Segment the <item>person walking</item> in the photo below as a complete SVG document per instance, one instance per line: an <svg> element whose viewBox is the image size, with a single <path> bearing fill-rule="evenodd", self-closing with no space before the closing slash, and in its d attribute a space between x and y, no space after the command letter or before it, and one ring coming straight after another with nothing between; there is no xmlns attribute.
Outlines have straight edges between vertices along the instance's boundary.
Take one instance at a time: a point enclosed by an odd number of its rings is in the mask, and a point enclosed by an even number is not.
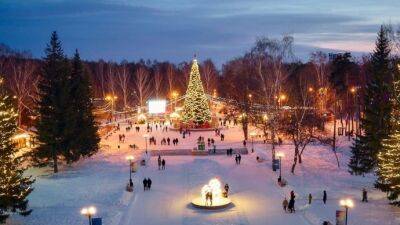
<svg viewBox="0 0 400 225"><path fill-rule="evenodd" d="M311 205L312 201L312 197L311 193L309 193L308 198L308 204Z"/></svg>
<svg viewBox="0 0 400 225"><path fill-rule="evenodd" d="M161 168L161 164L162 160L161 161L161 157L159 154L158 159L158 170L162 169Z"/></svg>
<svg viewBox="0 0 400 225"><path fill-rule="evenodd" d="M326 204L327 198L327 193L325 189L323 192L323 203Z"/></svg>
<svg viewBox="0 0 400 225"><path fill-rule="evenodd" d="M293 190L292 190L290 194L290 200L288 206L289 212L291 213L295 212L295 197L296 197Z"/></svg>
<svg viewBox="0 0 400 225"><path fill-rule="evenodd" d="M289 203L286 197L285 197L282 203L283 209L286 213L287 211L288 205Z"/></svg>
<svg viewBox="0 0 400 225"><path fill-rule="evenodd" d="M150 178L147 178L147 182L148 190L150 190L151 189L152 181Z"/></svg>
<svg viewBox="0 0 400 225"><path fill-rule="evenodd" d="M227 198L229 194L229 185L226 183L224 187L225 193L226 193L225 196Z"/></svg>
<svg viewBox="0 0 400 225"><path fill-rule="evenodd" d="M166 162L165 159L162 159L162 170L166 170L165 169Z"/></svg>
<svg viewBox="0 0 400 225"><path fill-rule="evenodd" d="M238 154L238 164L241 164L241 154Z"/></svg>
<svg viewBox="0 0 400 225"><path fill-rule="evenodd" d="M366 189L364 188L363 187L362 194L362 202L368 202L368 194Z"/></svg>
<svg viewBox="0 0 400 225"><path fill-rule="evenodd" d="M144 191L146 191L148 183L146 178L144 178L143 181L143 185Z"/></svg>

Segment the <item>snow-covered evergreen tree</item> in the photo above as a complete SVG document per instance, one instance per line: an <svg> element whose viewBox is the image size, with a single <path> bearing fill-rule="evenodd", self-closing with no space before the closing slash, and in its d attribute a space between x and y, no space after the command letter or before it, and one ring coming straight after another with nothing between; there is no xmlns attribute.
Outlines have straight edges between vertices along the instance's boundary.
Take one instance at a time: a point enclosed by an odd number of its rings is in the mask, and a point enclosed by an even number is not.
<svg viewBox="0 0 400 225"><path fill-rule="evenodd" d="M366 87L364 99L365 108L364 109L364 116L362 117L360 126L363 131L363 134L356 138L354 145L352 148L352 155L349 164L349 172L356 175L361 175L372 171L377 166L377 155L382 149L382 140L388 136L390 129L390 123L391 103L390 99L391 91L390 83L392 78L392 71L390 65L390 54L391 50L390 45L390 41L388 37L388 31L386 27L382 26L378 34L375 50L371 57L371 65L369 71L371 77Z"/></svg>

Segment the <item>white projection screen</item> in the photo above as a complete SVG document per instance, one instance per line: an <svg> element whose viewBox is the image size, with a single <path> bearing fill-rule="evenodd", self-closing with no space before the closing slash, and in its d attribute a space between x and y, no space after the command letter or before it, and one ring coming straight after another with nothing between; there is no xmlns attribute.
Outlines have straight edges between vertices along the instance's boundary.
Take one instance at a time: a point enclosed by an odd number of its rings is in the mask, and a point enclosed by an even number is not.
<svg viewBox="0 0 400 225"><path fill-rule="evenodd" d="M161 114L165 113L166 109L166 100L162 100L163 99L159 100L149 100L148 103L148 110L150 114Z"/></svg>

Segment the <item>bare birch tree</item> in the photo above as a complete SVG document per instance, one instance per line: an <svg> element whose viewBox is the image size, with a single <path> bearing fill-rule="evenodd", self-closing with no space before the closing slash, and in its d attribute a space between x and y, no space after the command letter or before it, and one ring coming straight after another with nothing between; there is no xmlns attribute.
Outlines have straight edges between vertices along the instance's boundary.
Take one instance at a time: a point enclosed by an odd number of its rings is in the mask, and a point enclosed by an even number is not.
<svg viewBox="0 0 400 225"><path fill-rule="evenodd" d="M175 84L176 81L175 76L175 70L173 64L168 64L167 71L168 91L169 89L168 93L169 95L172 94L176 85Z"/></svg>
<svg viewBox="0 0 400 225"><path fill-rule="evenodd" d="M131 79L131 75L129 72L128 64L125 60L124 62L122 62L120 67L117 70L117 82L119 87L120 87L122 97L123 105L123 106L125 110L128 106L129 90L129 83Z"/></svg>
<svg viewBox="0 0 400 225"><path fill-rule="evenodd" d="M305 76L301 76L295 80L291 92L296 94L296 96L292 96L292 101L291 99L292 106L285 115L282 115L280 121L280 131L291 139L294 146L293 163L291 168L291 172L294 173L297 163L302 163L302 155L306 147L314 140L318 139L316 132L321 126L322 122L322 118L319 114L315 112L314 107L315 102L312 97L312 93L308 91L309 82Z"/></svg>
<svg viewBox="0 0 400 225"><path fill-rule="evenodd" d="M204 88L206 93L212 96L214 89L216 89L217 79L217 71L213 62L209 59L208 59L204 61L201 68L202 68L202 70L201 74Z"/></svg>
<svg viewBox="0 0 400 225"><path fill-rule="evenodd" d="M151 80L148 71L143 66L139 66L136 71L135 74L135 82L136 94L137 102L140 107L144 106L145 103L150 96L151 96L152 92Z"/></svg>
<svg viewBox="0 0 400 225"><path fill-rule="evenodd" d="M282 85L289 75L285 66L285 62L292 60L294 57L292 51L293 41L294 41L293 37L285 35L281 40L264 37L258 38L250 53L254 67L257 71L256 73L260 82L262 93L259 94L263 97L263 103L269 107L269 124L271 131L272 155L273 159L275 156L275 138L277 130L279 113L280 109L278 102L282 93Z"/></svg>
<svg viewBox="0 0 400 225"><path fill-rule="evenodd" d="M162 86L163 78L161 72L159 68L156 68L154 74L154 85L155 95L157 99L162 93L161 94L162 90Z"/></svg>
<svg viewBox="0 0 400 225"><path fill-rule="evenodd" d="M325 112L326 112L327 108L326 105L328 98L329 88L329 80L328 75L329 77L328 59L326 54L320 51L318 51L311 54L311 62L315 71L316 75L316 82L317 86L314 88L317 94L317 105L320 111Z"/></svg>
<svg viewBox="0 0 400 225"><path fill-rule="evenodd" d="M18 126L21 126L22 124L23 113L27 110L32 113L33 109L33 104L37 94L36 90L39 79L39 77L35 72L37 67L35 63L31 60L27 59L19 59L13 58L9 61L10 71L11 73L8 79L9 86L11 91L16 99L17 103L18 119Z"/></svg>

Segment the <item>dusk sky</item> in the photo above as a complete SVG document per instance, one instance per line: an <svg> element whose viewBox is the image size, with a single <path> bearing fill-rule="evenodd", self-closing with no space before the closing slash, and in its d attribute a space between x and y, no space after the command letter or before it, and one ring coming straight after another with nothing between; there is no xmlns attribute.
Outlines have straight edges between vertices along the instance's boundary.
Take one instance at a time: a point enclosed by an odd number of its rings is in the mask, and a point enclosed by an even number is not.
<svg viewBox="0 0 400 225"><path fill-rule="evenodd" d="M198 54L200 59L211 58L219 64L243 53L250 48L258 35L278 38L283 34L292 34L295 39L295 55L303 60L308 58L309 53L318 49L325 49L328 53L331 49L353 51L358 53L372 50L379 26L383 23L391 23L397 26L400 21L400 0L296 0L266 1L250 0L243 1L231 0L165 0L159 1L141 0L21 0L0 0L0 42L21 50L30 50L36 58L43 56L43 50L49 39L51 31L56 30L61 38L66 53L70 55L77 47L84 59L101 59L119 61L123 59L131 60L146 59L169 60L175 62L191 59L194 53Z"/></svg>

